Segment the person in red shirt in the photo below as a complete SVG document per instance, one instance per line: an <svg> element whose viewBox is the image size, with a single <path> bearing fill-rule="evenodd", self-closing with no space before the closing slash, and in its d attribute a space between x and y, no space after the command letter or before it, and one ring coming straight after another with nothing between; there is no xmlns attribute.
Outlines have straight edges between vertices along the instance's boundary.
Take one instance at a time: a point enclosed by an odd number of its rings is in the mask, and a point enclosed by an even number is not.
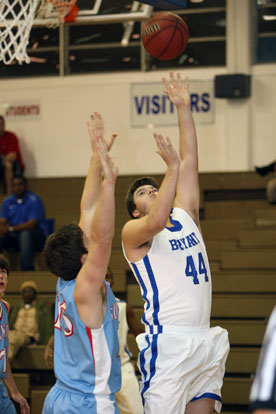
<svg viewBox="0 0 276 414"><path fill-rule="evenodd" d="M5 130L5 121L4 117L0 114L0 179L4 179L6 192L9 196L12 192L12 179L14 175L21 175L25 168L22 158L18 141L18 139L14 133Z"/></svg>

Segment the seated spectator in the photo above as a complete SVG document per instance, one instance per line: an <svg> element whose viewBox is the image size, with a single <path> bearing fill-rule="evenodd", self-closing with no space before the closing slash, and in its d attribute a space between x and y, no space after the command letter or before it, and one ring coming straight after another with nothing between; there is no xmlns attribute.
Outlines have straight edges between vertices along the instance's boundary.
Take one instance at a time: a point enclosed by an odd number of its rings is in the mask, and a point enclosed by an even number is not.
<svg viewBox="0 0 276 414"><path fill-rule="evenodd" d="M12 179L14 175L23 174L25 167L22 158L18 141L18 139L14 133L5 130L5 121L4 117L0 115L0 179L4 179L6 192L9 196L12 192Z"/></svg>
<svg viewBox="0 0 276 414"><path fill-rule="evenodd" d="M4 250L16 251L20 251L20 265L22 271L34 270L34 257L35 251L39 251L43 249L46 237L44 229L45 227L45 211L43 201L35 194L28 190L26 177L20 176L14 176L12 183L13 195L6 198L3 202L0 215L0 253Z"/></svg>
<svg viewBox="0 0 276 414"><path fill-rule="evenodd" d="M122 378L121 389L115 395L116 400L120 413L121 414L143 414L144 411L141 396L139 392L138 380L135 374L134 368L130 359L131 353L127 345L127 338L128 332L132 333L135 337L144 331L144 327L140 321L136 319L133 309L126 302L116 298L119 309L119 328L118 332L120 348L121 364L121 372ZM105 279L110 285L112 290L114 280L112 271L110 267L108 267Z"/></svg>
<svg viewBox="0 0 276 414"><path fill-rule="evenodd" d="M12 360L21 348L26 345L34 343L39 344L46 345L53 333L53 316L48 305L44 302L36 298L38 290L36 283L33 280L22 282L20 289L22 295L23 303L15 305L11 308L9 319L9 326L10 330L9 335L9 360Z"/></svg>

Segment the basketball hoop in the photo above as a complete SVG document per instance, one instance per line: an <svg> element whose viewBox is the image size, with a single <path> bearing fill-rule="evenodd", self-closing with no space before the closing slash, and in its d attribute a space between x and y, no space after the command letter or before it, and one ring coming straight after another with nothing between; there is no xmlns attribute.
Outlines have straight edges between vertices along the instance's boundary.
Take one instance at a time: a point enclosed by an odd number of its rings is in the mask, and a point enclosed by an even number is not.
<svg viewBox="0 0 276 414"><path fill-rule="evenodd" d="M30 61L26 51L30 32L35 15L35 13L39 0L28 0L24 3L20 0L15 0L11 2L8 0L0 0L0 61L6 64L12 64L16 58L20 64L24 62L29 63Z"/></svg>
<svg viewBox="0 0 276 414"><path fill-rule="evenodd" d="M37 18L39 19L43 19L47 20L47 18L55 16L59 17L57 23L50 23L50 25L48 26L55 27L59 25L59 24L64 22L65 21L65 17L69 14L72 9L77 1L78 0L62 0L64 1L56 0L42 0L40 7L37 13Z"/></svg>
<svg viewBox="0 0 276 414"><path fill-rule="evenodd" d="M61 1L57 0L0 0L0 63L2 60L4 64L12 64L16 59L21 65L23 62L30 63L30 59L27 53L27 44L28 46L30 32L36 15L42 19L46 19L50 15L52 16L56 14L57 18L55 27L64 21L65 17L71 10L77 0L65 0Z"/></svg>

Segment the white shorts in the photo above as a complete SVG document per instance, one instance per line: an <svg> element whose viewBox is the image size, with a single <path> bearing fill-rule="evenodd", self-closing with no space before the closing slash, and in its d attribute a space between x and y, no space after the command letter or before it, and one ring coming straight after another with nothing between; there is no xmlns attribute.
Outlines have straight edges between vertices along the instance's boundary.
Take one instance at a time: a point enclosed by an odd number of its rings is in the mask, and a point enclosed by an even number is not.
<svg viewBox="0 0 276 414"><path fill-rule="evenodd" d="M140 351L138 364L142 377L140 389L146 414L185 414L186 403L204 398L210 398L215 400L215 410L220 413L221 407L221 390L225 369L225 364L229 349L228 332L220 327L211 328L207 327L183 327L163 326L163 334L151 334L147 333L138 335L136 339Z"/></svg>

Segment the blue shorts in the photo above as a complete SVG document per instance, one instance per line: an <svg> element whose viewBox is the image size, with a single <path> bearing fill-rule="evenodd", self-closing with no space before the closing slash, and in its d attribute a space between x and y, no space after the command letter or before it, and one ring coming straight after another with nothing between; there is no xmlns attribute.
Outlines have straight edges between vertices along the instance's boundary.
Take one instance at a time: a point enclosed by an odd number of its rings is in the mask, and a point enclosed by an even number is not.
<svg viewBox="0 0 276 414"><path fill-rule="evenodd" d="M5 386L3 382L0 379L0 410L1 414L16 414L16 411L13 403L9 397Z"/></svg>
<svg viewBox="0 0 276 414"><path fill-rule="evenodd" d="M45 399L42 414L104 414L119 414L119 411L115 401L114 395L92 395L82 394L77 392L73 392L61 389L59 386L55 385L49 392Z"/></svg>

